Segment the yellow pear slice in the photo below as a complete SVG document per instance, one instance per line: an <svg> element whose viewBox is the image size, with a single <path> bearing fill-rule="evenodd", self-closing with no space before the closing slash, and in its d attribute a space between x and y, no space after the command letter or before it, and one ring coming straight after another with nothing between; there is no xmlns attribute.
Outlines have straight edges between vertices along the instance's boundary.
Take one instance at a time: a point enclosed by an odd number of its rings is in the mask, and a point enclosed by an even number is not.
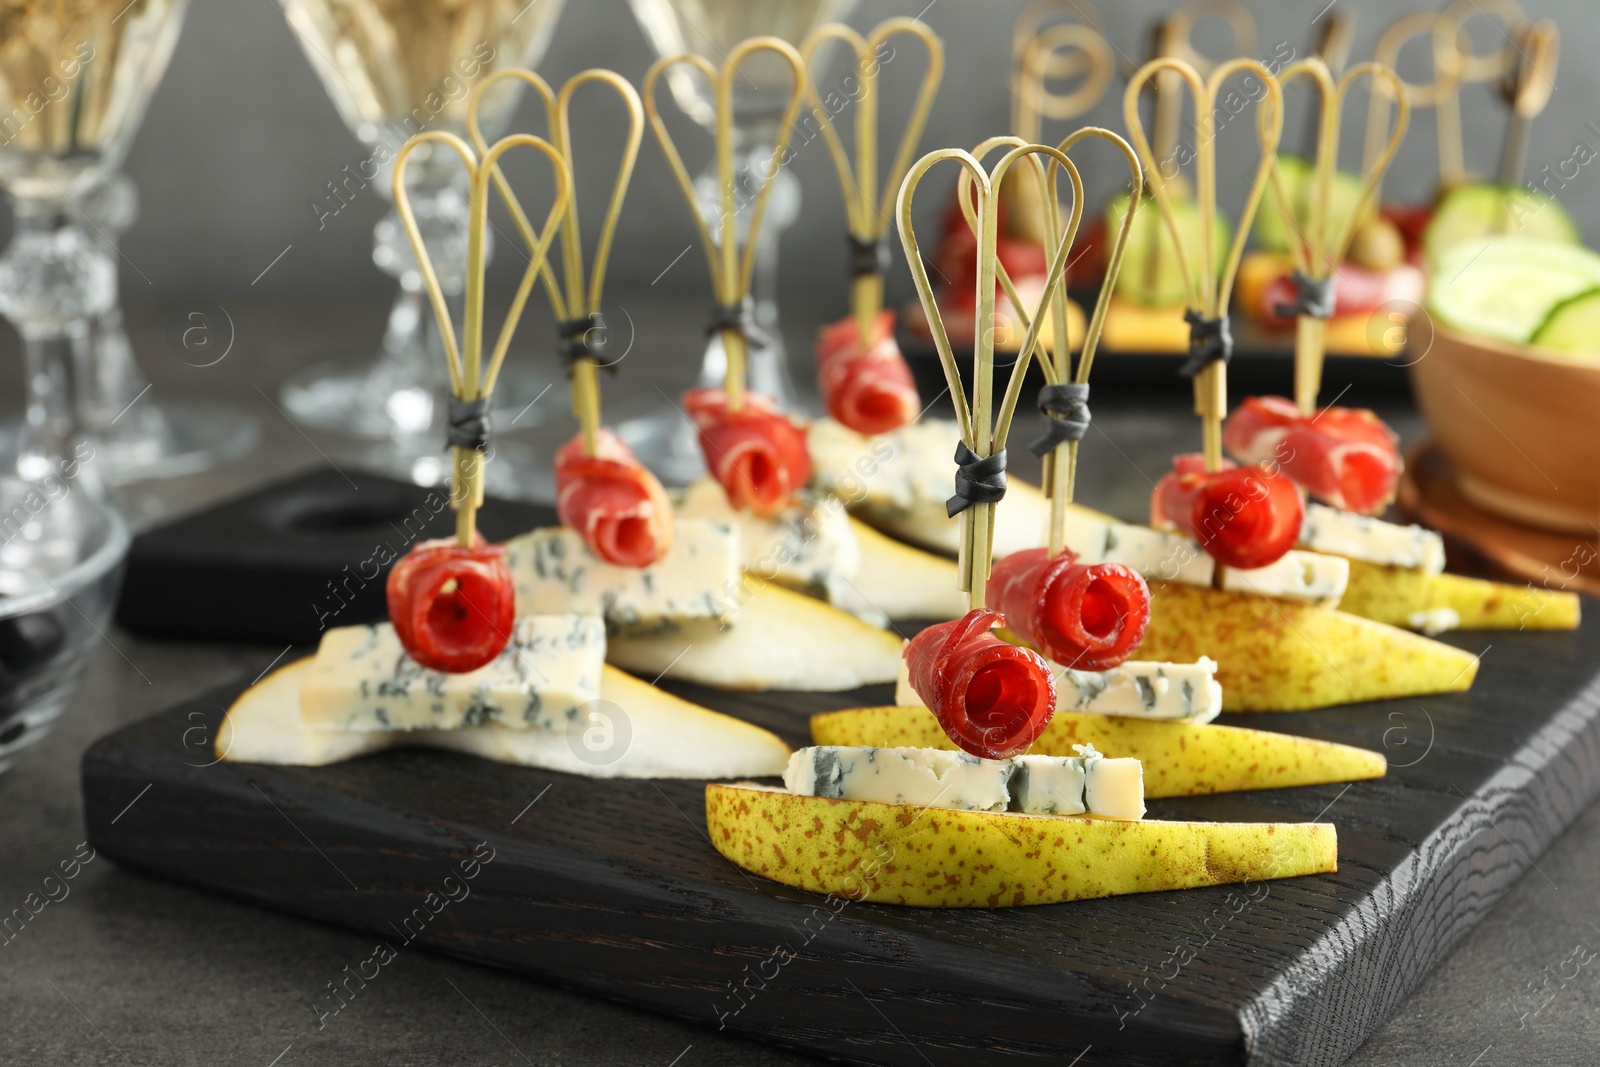
<svg viewBox="0 0 1600 1067"><path fill-rule="evenodd" d="M841 691L896 680L903 639L888 631L878 629L845 612L746 572L736 596L740 602L729 624L720 628L711 621L693 621L647 636L619 635L608 640L607 661L645 677L665 677L731 690Z"/></svg>
<svg viewBox="0 0 1600 1067"><path fill-rule="evenodd" d="M1335 827L1324 823L1208 823L1100 820L1091 818L988 813L806 796L760 786L709 784L706 792L707 832L717 850L742 869L792 887L852 900L925 907L1006 907L1300 876L1337 870Z"/></svg>
<svg viewBox="0 0 1600 1067"><path fill-rule="evenodd" d="M1502 583L1448 573L1435 573L1351 560L1349 583L1339 610L1399 627L1420 628L1431 612L1453 612L1457 628L1476 630L1569 630L1578 627L1581 612L1579 597L1574 593L1537 586Z"/></svg>
<svg viewBox="0 0 1600 1067"><path fill-rule="evenodd" d="M1028 752L1034 755L1073 756L1073 746L1091 744L1105 756L1138 758L1143 766L1145 797L1156 798L1279 788L1377 778L1385 775L1387 764L1383 754L1343 744L1259 730L1211 724L1204 725L1058 712ZM871 707L814 715L811 720L812 737L816 745L955 748L931 711L915 707Z"/></svg>
<svg viewBox="0 0 1600 1067"><path fill-rule="evenodd" d="M218 756L231 762L321 766L394 747L415 746L455 750L499 762L604 778L723 778L781 775L791 752L778 737L746 722L702 708L611 667L604 668L599 699L579 710L586 714L566 730L510 730L492 722L462 729L342 732L309 728L300 717L300 690L312 660L308 658L279 669L244 692L228 710L215 745Z"/></svg>
<svg viewBox="0 0 1600 1067"><path fill-rule="evenodd" d="M1477 671L1477 656L1411 632L1321 606L1170 583L1151 583L1152 619L1136 654L1142 659L1187 662L1205 654L1218 662L1216 678L1223 688L1223 711L1292 711L1380 699L1467 690Z"/></svg>
<svg viewBox="0 0 1600 1067"><path fill-rule="evenodd" d="M860 548L860 569L853 582L864 601L891 619L950 619L962 617L968 609L967 596L959 588L958 570L953 560L915 548L882 533L858 519L852 518L851 523Z"/></svg>

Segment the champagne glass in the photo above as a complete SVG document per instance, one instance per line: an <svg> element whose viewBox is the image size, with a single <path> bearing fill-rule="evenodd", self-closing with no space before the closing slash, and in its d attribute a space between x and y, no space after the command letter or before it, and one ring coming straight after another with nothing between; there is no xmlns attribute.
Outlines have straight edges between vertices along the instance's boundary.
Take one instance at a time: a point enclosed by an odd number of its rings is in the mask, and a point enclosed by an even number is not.
<svg viewBox="0 0 1600 1067"><path fill-rule="evenodd" d="M740 209L736 219L741 243L756 194L765 180L774 182L758 238L752 281L753 314L766 342L751 341L749 357L749 387L774 398L784 410L795 409L795 391L781 334L776 296L779 240L798 217L801 199L798 179L781 167L766 179L791 74L775 57L757 56L741 67L734 98L735 175ZM718 67L738 42L759 35L775 36L797 46L817 25L844 17L856 0L628 0L651 47L662 57L695 52ZM667 412L630 420L617 427L620 435L658 474L671 481L689 481L704 465L693 429L677 412ZM696 123L711 129L716 115L709 85L681 65L668 72L665 79L679 107ZM719 241L721 195L714 164L710 161L695 183L702 215ZM719 337L713 333L702 361L700 384L715 385L722 381L727 364Z"/></svg>
<svg viewBox="0 0 1600 1067"><path fill-rule="evenodd" d="M150 384L140 369L124 325L121 306L114 293L112 305L91 321L87 341L76 350L81 361L74 374L78 385L77 412L87 430L102 443L102 475L114 485L194 473L245 455L259 442L259 423L234 407L212 403L161 402L144 396ZM125 174L117 173L78 203L86 224L114 261L121 236L138 217L137 187Z"/></svg>
<svg viewBox="0 0 1600 1067"><path fill-rule="evenodd" d="M15 237L0 259L0 312L13 322L22 338L27 388L25 421L18 434L17 472L34 482L57 478L96 492L104 485L108 463L93 461L110 451L80 418L81 375L91 365L91 324L116 306L116 266L107 243L82 225L84 208L118 168L176 43L187 0L5 0L0 5L0 184L13 200L16 217Z"/></svg>
<svg viewBox="0 0 1600 1067"><path fill-rule="evenodd" d="M343 121L371 153L357 165L330 177L324 210L337 211L343 200L369 185L388 200L393 159L409 136L428 128L466 135L466 104L473 85L500 69L535 66L547 50L563 0L287 0L282 4L290 24ZM426 303L422 276L393 206L374 231L374 263L401 285L379 353L362 365L316 366L290 380L282 395L288 412L305 425L387 442L366 457L383 467L403 469L417 481L432 481L444 471L430 427L436 423L435 399L445 391L443 349ZM415 153L407 170L410 200L446 293L453 297L464 291L468 213L464 176L452 154L426 146ZM487 93L479 113L484 135L492 139L506 126L520 96L520 81L508 78ZM537 388L509 365L495 400L515 414L534 398ZM537 421L538 411L530 409L517 420L521 427ZM519 464L495 464L503 475Z"/></svg>

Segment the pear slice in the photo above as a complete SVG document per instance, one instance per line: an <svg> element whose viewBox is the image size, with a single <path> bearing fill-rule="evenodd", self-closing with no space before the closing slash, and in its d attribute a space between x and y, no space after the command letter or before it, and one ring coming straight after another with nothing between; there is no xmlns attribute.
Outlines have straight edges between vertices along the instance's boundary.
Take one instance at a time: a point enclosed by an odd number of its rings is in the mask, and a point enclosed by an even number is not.
<svg viewBox="0 0 1600 1067"><path fill-rule="evenodd" d="M717 850L742 869L789 886L851 900L925 907L1005 907L1281 878L1336 871L1336 828L1326 823L1208 823L1113 820L968 811L807 796L750 784L709 784L705 793L708 834Z"/></svg>
<svg viewBox="0 0 1600 1067"><path fill-rule="evenodd" d="M964 615L968 609L967 596L960 590L957 566L953 560L915 548L882 533L859 519L851 518L860 549L860 569L852 582L864 600L891 619L954 619Z"/></svg>
<svg viewBox="0 0 1600 1067"><path fill-rule="evenodd" d="M1413 633L1333 609L1261 596L1157 582L1151 584L1151 621L1137 652L1141 659L1191 661L1204 654L1219 662L1216 678L1223 688L1223 711L1293 711L1380 699L1467 690L1476 676L1477 656Z"/></svg>
<svg viewBox="0 0 1600 1067"><path fill-rule="evenodd" d="M1349 582L1339 610L1399 627L1423 628L1435 612L1453 614L1456 628L1472 630L1569 630L1578 627L1581 611L1579 597L1574 593L1537 586L1502 583L1448 573L1428 573L1418 570L1351 560Z"/></svg>
<svg viewBox="0 0 1600 1067"><path fill-rule="evenodd" d="M737 597L740 602L730 623L722 628L708 621L694 621L647 636L616 636L608 642L607 661L634 673L658 679L662 676L728 690L842 691L896 680L903 639L822 602L745 572Z"/></svg>
<svg viewBox="0 0 1600 1067"><path fill-rule="evenodd" d="M1076 745L1090 745L1108 757L1132 757L1142 761L1147 799L1281 788L1384 777L1388 765L1383 754L1343 744L1253 729L1058 712L1029 751L1029 755L1072 756ZM932 713L921 707L871 707L820 714L811 718L812 737L816 745L955 749Z"/></svg>
<svg viewBox="0 0 1600 1067"><path fill-rule="evenodd" d="M374 731L350 732L313 729L302 722L299 692L313 660L308 658L279 669L244 692L229 709L216 739L218 757L234 762L321 766L394 747L415 746L453 750L500 762L603 778L724 778L781 775L791 752L778 737L746 722L699 707L609 666L603 669L599 700L578 710L583 714L567 730L510 730L493 723L451 730Z"/></svg>

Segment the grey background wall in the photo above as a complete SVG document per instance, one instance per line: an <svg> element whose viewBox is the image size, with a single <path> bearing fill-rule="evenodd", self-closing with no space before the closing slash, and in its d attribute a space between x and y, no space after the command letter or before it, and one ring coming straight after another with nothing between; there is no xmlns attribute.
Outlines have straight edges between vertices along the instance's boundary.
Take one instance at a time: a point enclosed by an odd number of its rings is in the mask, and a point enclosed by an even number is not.
<svg viewBox="0 0 1600 1067"><path fill-rule="evenodd" d="M144 215L125 241L125 253L149 281L123 266L127 301L243 291L284 248L292 246L254 292L383 292L391 282L370 264L371 230L384 204L370 189L320 229L310 202L341 169L365 155L334 113L276 4L267 0L195 0L175 56L126 166L141 188ZM849 20L864 27L892 15L922 15L947 42L950 67L923 147L970 144L1007 127L1009 30L1020 0L932 0L861 0ZM1580 140L1600 151L1600 96L1593 56L1600 47L1600 25L1592 0L1526 0L1531 15L1557 17L1564 33L1563 56L1552 105L1533 133L1529 172L1567 160ZM612 280L618 291L648 285L692 238L689 218L656 147L648 136L620 235ZM589 66L606 65L639 82L652 58L624 0L569 0L541 72L554 81ZM804 216L784 248L784 272L790 286L834 285L842 258L843 211L825 151L818 141L799 150L792 165L805 190ZM1261 29L1261 55L1283 41L1304 54L1324 1L1250 0ZM1496 165L1504 123L1500 104L1480 85L1464 101L1469 159L1482 170ZM1152 0L1098 3L1110 39L1124 54L1140 54L1149 20L1176 5ZM1388 187L1412 198L1424 196L1434 181L1431 118L1418 120ZM1376 34L1399 14L1426 6L1411 0L1336 0L1339 9L1357 18L1357 57L1369 57ZM1562 195L1592 240L1600 235L1600 168L1584 168ZM1229 131L1224 141L1222 189L1239 188L1249 162L1240 131ZM661 287L703 291L704 273L696 253L662 280ZM1120 130L1120 82L1089 118ZM1090 176L1104 190L1115 178L1109 162ZM518 127L537 128L526 103L518 117ZM1494 37L1489 25L1479 23L1480 43ZM905 80L911 69L886 75Z"/></svg>

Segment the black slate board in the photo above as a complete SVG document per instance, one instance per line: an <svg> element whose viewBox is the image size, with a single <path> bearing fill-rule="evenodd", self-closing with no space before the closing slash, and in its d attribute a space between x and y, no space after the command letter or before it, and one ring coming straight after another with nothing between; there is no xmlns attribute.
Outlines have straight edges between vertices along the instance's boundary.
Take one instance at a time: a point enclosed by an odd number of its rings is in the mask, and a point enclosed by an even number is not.
<svg viewBox="0 0 1600 1067"><path fill-rule="evenodd" d="M453 518L444 489L424 487L357 470L337 471L318 467L139 535L131 545L116 622L132 633L155 639L293 644L315 643L326 626L372 622L386 617L384 582L392 562L418 541L452 534ZM479 527L490 540L499 540L557 521L552 508L488 499L479 514Z"/></svg>
<svg viewBox="0 0 1600 1067"><path fill-rule="evenodd" d="M1458 635L1451 642L1486 655L1473 692L1288 715L1229 716L1227 721L1385 749L1393 765L1388 778L1357 784L1152 802L1151 818L1330 821L1339 827L1339 873L1256 885L1251 903L1233 886L1010 910L946 912L833 902L745 875L715 852L705 838L701 782L602 782L421 751L388 753L322 769L213 765L194 726L203 720L213 731L232 692L216 692L127 728L95 744L84 757L83 780L89 840L124 864L402 943L404 922L481 841L495 852L464 898L419 927L418 945L843 1060L874 1064L1338 1064L1359 1044L1600 790L1600 624L1594 613L1578 633ZM684 687L682 694L769 726L800 745L809 712L887 701L888 687L847 694L720 694ZM749 982L741 1011L732 988Z"/></svg>

